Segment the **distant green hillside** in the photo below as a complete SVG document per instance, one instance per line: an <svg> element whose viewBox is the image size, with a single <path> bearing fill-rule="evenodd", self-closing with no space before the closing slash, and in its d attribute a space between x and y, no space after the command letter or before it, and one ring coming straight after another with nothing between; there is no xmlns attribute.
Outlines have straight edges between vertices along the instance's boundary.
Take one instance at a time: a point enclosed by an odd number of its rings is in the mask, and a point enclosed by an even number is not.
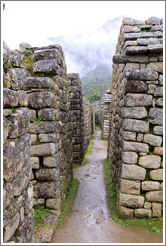
<svg viewBox="0 0 166 246"><path fill-rule="evenodd" d="M89 100L91 103L98 100L100 98L101 94L101 89L102 85L106 85L109 89L111 86L111 80L112 76L110 67L108 65L100 64L102 65L98 65L94 70L89 71L86 75L81 78L83 90L83 94L87 100Z"/></svg>

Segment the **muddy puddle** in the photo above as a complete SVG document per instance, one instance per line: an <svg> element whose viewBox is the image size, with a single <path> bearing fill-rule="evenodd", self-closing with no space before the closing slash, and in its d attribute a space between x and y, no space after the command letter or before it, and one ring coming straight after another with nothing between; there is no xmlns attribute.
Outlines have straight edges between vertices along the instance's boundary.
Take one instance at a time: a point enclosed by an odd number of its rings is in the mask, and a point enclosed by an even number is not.
<svg viewBox="0 0 166 246"><path fill-rule="evenodd" d="M104 160L107 156L107 141L101 140L101 132L98 128L94 136L92 151L92 155L88 156L88 161L85 166L79 167L74 167L74 176L80 181L80 185L78 191L74 204L72 208L72 213L68 217L67 221L61 228L57 229L55 233L52 238L51 243L162 243L162 236L153 233L139 227L127 227L125 228L118 224L113 221L109 214L107 203L105 186L104 177Z"/></svg>

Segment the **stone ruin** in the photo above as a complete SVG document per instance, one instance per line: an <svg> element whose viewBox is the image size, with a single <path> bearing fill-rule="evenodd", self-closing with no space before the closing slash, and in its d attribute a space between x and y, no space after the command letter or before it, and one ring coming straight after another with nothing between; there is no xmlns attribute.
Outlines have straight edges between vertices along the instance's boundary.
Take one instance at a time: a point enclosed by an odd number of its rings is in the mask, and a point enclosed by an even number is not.
<svg viewBox="0 0 166 246"><path fill-rule="evenodd" d="M95 114L92 105L83 98L80 78L78 73L67 74L63 49L58 45L53 45L46 47L22 47L22 53L16 50L12 51L4 42L3 53L3 173L3 221L4 243L33 243L34 221L34 212L33 207L39 205L54 211L56 221L61 212L61 205L65 198L65 191L69 187L72 176L72 163L80 164L82 160L95 127ZM163 48L163 26L162 19L153 17L144 22L128 18L123 19L116 50L116 54L113 58L113 78L111 91L103 90L100 102L95 103L96 119L102 129L104 139L108 139L108 158L117 197L117 210L121 218L146 217L162 217L163 201L162 191L163 187Z"/></svg>
<svg viewBox="0 0 166 246"><path fill-rule="evenodd" d="M41 48L33 47L22 50L22 54L16 50L12 52L4 42L3 53L3 72L3 104L4 108L3 113L3 140L4 146L3 159L3 206L4 214L3 218L4 236L4 242L28 243L33 242L34 222L34 212L33 207L39 205L54 212L56 221L61 212L61 205L65 198L65 191L69 187L72 176L72 163L81 163L94 129L93 120L93 110L90 104L83 99L82 92L81 82L79 78L79 74L67 74L67 72L64 55L62 49L59 45L53 45Z"/></svg>
<svg viewBox="0 0 166 246"><path fill-rule="evenodd" d="M117 207L120 217L124 218L141 217L161 217L162 214L163 192L163 115L163 26L162 19L152 17L145 21L139 21L128 18L124 18L120 30L116 54L113 58L113 67L112 96L110 111L110 126L109 137L108 156L115 188L117 195Z"/></svg>

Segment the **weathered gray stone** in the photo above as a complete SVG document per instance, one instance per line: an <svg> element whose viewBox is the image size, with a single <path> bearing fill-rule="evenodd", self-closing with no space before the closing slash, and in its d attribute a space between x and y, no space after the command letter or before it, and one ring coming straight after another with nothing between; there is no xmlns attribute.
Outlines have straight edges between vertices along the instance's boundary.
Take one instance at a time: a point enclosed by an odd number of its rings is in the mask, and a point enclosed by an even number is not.
<svg viewBox="0 0 166 246"><path fill-rule="evenodd" d="M58 150L58 148L56 144L52 143L47 143L45 144L41 144L32 146L31 149L31 156L47 156L54 155Z"/></svg>
<svg viewBox="0 0 166 246"><path fill-rule="evenodd" d="M60 159L59 154L55 154L57 155L46 157L44 157L43 161L43 165L46 167L58 167L60 163Z"/></svg>
<svg viewBox="0 0 166 246"><path fill-rule="evenodd" d="M148 209L135 209L135 217L141 218L146 217L151 218L152 211Z"/></svg>
<svg viewBox="0 0 166 246"><path fill-rule="evenodd" d="M22 192L26 187L31 179L32 171L32 165L33 164L29 163L24 166L26 167L24 167L22 172L18 175L17 176L13 183L14 192L14 196L18 196L21 195Z"/></svg>
<svg viewBox="0 0 166 246"><path fill-rule="evenodd" d="M133 62L144 63L148 63L149 61L149 57L145 55L136 55L132 56L126 56L127 60L127 62Z"/></svg>
<svg viewBox="0 0 166 246"><path fill-rule="evenodd" d="M163 125L163 109L157 108L151 108L149 112L149 114L148 118L150 123L152 124Z"/></svg>
<svg viewBox="0 0 166 246"><path fill-rule="evenodd" d="M142 142L143 140L143 136L145 136L141 133L138 133L137 136L137 141Z"/></svg>
<svg viewBox="0 0 166 246"><path fill-rule="evenodd" d="M162 97L163 95L163 87L157 87L154 92L154 96L158 97Z"/></svg>
<svg viewBox="0 0 166 246"><path fill-rule="evenodd" d="M4 243L5 243L10 240L11 236L12 237L16 230L18 226L20 221L20 217L19 213L17 213L10 223L5 227L4 238Z"/></svg>
<svg viewBox="0 0 166 246"><path fill-rule="evenodd" d="M22 67L23 66L22 62L23 62L21 54L18 52L20 51L14 50L11 51L12 65L14 67Z"/></svg>
<svg viewBox="0 0 166 246"><path fill-rule="evenodd" d="M156 85L148 85L148 92L146 93L151 94L153 95L156 88Z"/></svg>
<svg viewBox="0 0 166 246"><path fill-rule="evenodd" d="M6 117L3 117L3 143L5 143L5 141L8 136L8 128L9 122Z"/></svg>
<svg viewBox="0 0 166 246"><path fill-rule="evenodd" d="M23 42L19 44L20 52L20 53L24 53L26 50L27 49L31 48L31 45L27 43Z"/></svg>
<svg viewBox="0 0 166 246"><path fill-rule="evenodd" d="M50 134L39 134L39 139L41 143L44 142L57 142L56 139L57 141L56 134L52 133Z"/></svg>
<svg viewBox="0 0 166 246"><path fill-rule="evenodd" d="M151 181L143 181L142 184L142 190L148 191L159 190L160 186L160 183L159 182Z"/></svg>
<svg viewBox="0 0 166 246"><path fill-rule="evenodd" d="M146 155L148 156L143 156L139 158L139 165L145 168L156 169L160 167L161 159L161 157L160 156L152 155Z"/></svg>
<svg viewBox="0 0 166 246"><path fill-rule="evenodd" d="M158 78L158 73L155 71L153 71L149 69L135 69L128 71L126 74L127 80L146 80L144 81L149 80L157 80Z"/></svg>
<svg viewBox="0 0 166 246"><path fill-rule="evenodd" d="M26 161L30 161L29 160L31 152L31 135L28 133L26 133L26 134L20 137L19 140L19 141L21 145L21 154L22 158L21 158L23 163L28 162ZM16 156L14 157L15 159L16 161Z"/></svg>
<svg viewBox="0 0 166 246"><path fill-rule="evenodd" d="M149 152L149 148L148 144L133 142L127 141L122 142L124 143L124 150L127 151L143 152L147 153Z"/></svg>
<svg viewBox="0 0 166 246"><path fill-rule="evenodd" d="M161 126L154 126L153 129L153 133L157 135L163 135L163 127Z"/></svg>
<svg viewBox="0 0 166 246"><path fill-rule="evenodd" d="M16 91L8 89L9 88L3 88L3 106L5 107L9 107L18 106L18 93Z"/></svg>
<svg viewBox="0 0 166 246"><path fill-rule="evenodd" d="M45 88L52 88L54 86L54 82L51 78L47 77L28 77L26 78L26 82L25 84L26 88L36 88L40 89Z"/></svg>
<svg viewBox="0 0 166 246"><path fill-rule="evenodd" d="M151 205L152 206L150 202L145 202L144 204L144 208L147 209L151 209Z"/></svg>
<svg viewBox="0 0 166 246"><path fill-rule="evenodd" d="M152 96L147 94L138 94L128 93L127 95L126 93L125 100L125 106L131 106L129 107L140 106L148 106L152 105Z"/></svg>
<svg viewBox="0 0 166 246"><path fill-rule="evenodd" d="M136 139L136 133L135 132L123 131L123 138L126 140L131 140L135 141Z"/></svg>
<svg viewBox="0 0 166 246"><path fill-rule="evenodd" d="M43 50L38 50L34 52L34 57L36 61L41 60L49 60L56 59L59 65L60 63L62 66L62 58L60 53L58 49L45 49Z"/></svg>
<svg viewBox="0 0 166 246"><path fill-rule="evenodd" d="M163 107L163 98L158 98L160 99L156 99L155 104L155 105Z"/></svg>
<svg viewBox="0 0 166 246"><path fill-rule="evenodd" d="M10 81L11 87L12 89L17 90L24 90L25 88L26 72L26 70L25 69L17 68L12 68L12 70L11 68L7 74L8 77Z"/></svg>
<svg viewBox="0 0 166 246"><path fill-rule="evenodd" d="M145 22L146 24L155 25L160 25L160 18L152 16L153 17L151 17L147 20Z"/></svg>
<svg viewBox="0 0 166 246"><path fill-rule="evenodd" d="M10 205L6 211L5 209L5 212L3 214L3 227L5 227L16 214L19 210L20 211L21 208L23 203L23 197L21 196L17 198L10 204Z"/></svg>
<svg viewBox="0 0 166 246"><path fill-rule="evenodd" d="M159 75L159 79L160 85L163 85L163 75Z"/></svg>
<svg viewBox="0 0 166 246"><path fill-rule="evenodd" d="M5 210L5 209L13 200L14 199L13 184L9 183L7 183L3 188L3 210Z"/></svg>
<svg viewBox="0 0 166 246"><path fill-rule="evenodd" d="M39 167L39 158L37 157L30 157L29 161L32 163L32 169L39 169L40 165Z"/></svg>
<svg viewBox="0 0 166 246"><path fill-rule="evenodd" d="M129 180L121 179L121 183L120 190L122 193L137 194L140 194L140 182L138 181L136 181L138 182Z"/></svg>
<svg viewBox="0 0 166 246"><path fill-rule="evenodd" d="M137 119L141 119L147 117L147 112L145 108L146 107L125 107L124 110L124 117L126 118L130 118L134 119L133 118Z"/></svg>
<svg viewBox="0 0 166 246"><path fill-rule="evenodd" d="M33 205L34 207L38 205L44 205L45 203L45 199L42 198L38 199L33 198Z"/></svg>
<svg viewBox="0 0 166 246"><path fill-rule="evenodd" d="M54 168L43 168L41 169L35 171L37 172L35 172L37 180L42 181L59 181L60 177L60 173L58 169Z"/></svg>
<svg viewBox="0 0 166 246"><path fill-rule="evenodd" d="M163 202L163 191L149 191L151 192L147 192L145 196L147 200L147 201L152 202Z"/></svg>
<svg viewBox="0 0 166 246"><path fill-rule="evenodd" d="M157 155L163 155L163 147L155 147L153 153Z"/></svg>
<svg viewBox="0 0 166 246"><path fill-rule="evenodd" d="M69 79L77 79L78 78L79 79L80 78L79 73L68 73L67 76Z"/></svg>
<svg viewBox="0 0 166 246"><path fill-rule="evenodd" d="M28 106L34 108L40 108L51 107L55 107L56 105L56 100L54 94L50 92L36 92L34 93L35 92L28 94Z"/></svg>
<svg viewBox="0 0 166 246"><path fill-rule="evenodd" d="M24 134L27 132L28 132L29 126L29 110L26 108L16 108L13 113L9 118L10 122L9 131L9 137L11 138L15 138Z"/></svg>
<svg viewBox="0 0 166 246"><path fill-rule="evenodd" d="M134 32L140 32L140 28L139 28L136 26L129 26L125 25L122 30L122 31L127 33Z"/></svg>
<svg viewBox="0 0 166 246"><path fill-rule="evenodd" d="M122 24L125 25L132 25L130 26L135 25L142 25L146 23L143 21L138 20L126 17L124 19L123 17Z"/></svg>
<svg viewBox="0 0 166 246"><path fill-rule="evenodd" d="M150 51L152 53L159 53L163 52L163 44L156 44L152 45L148 45L148 51Z"/></svg>
<svg viewBox="0 0 166 246"><path fill-rule="evenodd" d="M33 204L33 186L31 182L30 182L27 187L23 192L24 202L24 213L27 214L32 210Z"/></svg>
<svg viewBox="0 0 166 246"><path fill-rule="evenodd" d="M144 202L144 198L145 197L132 195L120 193L119 196L119 205L130 207L135 208L139 208L143 207Z"/></svg>
<svg viewBox="0 0 166 246"><path fill-rule="evenodd" d="M162 182L163 178L163 169L160 169L156 170L151 170L149 176L152 180L159 180L160 181L161 180Z"/></svg>
<svg viewBox="0 0 166 246"><path fill-rule="evenodd" d="M43 183L39 183L35 184L33 188L34 190L34 198L57 198L61 195L60 194L59 182L47 182Z"/></svg>
<svg viewBox="0 0 166 246"><path fill-rule="evenodd" d="M16 237L19 238L19 243L32 243L33 239L34 227L34 211L33 208L27 216L25 216L24 220L20 225L16 231L15 234Z"/></svg>
<svg viewBox="0 0 166 246"><path fill-rule="evenodd" d="M12 61L11 51L7 44L4 42L3 43L3 67L6 68L7 68L11 65Z"/></svg>
<svg viewBox="0 0 166 246"><path fill-rule="evenodd" d="M37 140L37 134L31 134L31 145L35 145Z"/></svg>
<svg viewBox="0 0 166 246"><path fill-rule="evenodd" d="M146 172L147 171L143 168L136 165L129 165L123 164L122 167L122 178L126 179L137 180L145 180Z"/></svg>
<svg viewBox="0 0 166 246"><path fill-rule="evenodd" d="M145 134L144 137L144 142L149 144L153 146L161 146L162 141L162 137L153 135L151 134Z"/></svg>
<svg viewBox="0 0 166 246"><path fill-rule="evenodd" d="M18 106L23 107L25 106L25 108L28 104L27 97L27 93L25 91L21 90L20 90L16 93L18 93Z"/></svg>
<svg viewBox="0 0 166 246"><path fill-rule="evenodd" d="M152 206L153 217L161 217L161 203L154 203L153 201Z"/></svg>
<svg viewBox="0 0 166 246"><path fill-rule="evenodd" d="M143 46L134 46L132 47L127 47L126 50L126 54L128 55L143 54L147 53L147 47Z"/></svg>
<svg viewBox="0 0 166 246"><path fill-rule="evenodd" d="M56 198L58 199L47 199L46 202L46 207L49 209L58 210L60 208L61 204L61 198Z"/></svg>
<svg viewBox="0 0 166 246"><path fill-rule="evenodd" d="M45 72L51 74L57 74L57 70L58 68L59 67L56 59L51 59L53 60L45 60L37 61L33 66L33 72L37 72L35 73L42 72L40 73Z"/></svg>
<svg viewBox="0 0 166 246"><path fill-rule="evenodd" d="M149 123L145 121L138 120L132 119L124 119L123 122L123 129L126 130L136 132L147 133L149 130Z"/></svg>
<svg viewBox="0 0 166 246"><path fill-rule="evenodd" d="M36 110L29 109L29 113L30 121L33 122L36 120Z"/></svg>
<svg viewBox="0 0 166 246"><path fill-rule="evenodd" d="M147 85L143 82L145 81L142 81L138 80L140 81L134 80L128 80L125 87L125 93L141 92L146 92L147 90Z"/></svg>
<svg viewBox="0 0 166 246"><path fill-rule="evenodd" d="M163 62L149 62L151 63L147 64L147 69L150 69L158 72L163 73Z"/></svg>
<svg viewBox="0 0 166 246"><path fill-rule="evenodd" d="M133 152L123 152L122 154L122 158L123 162L129 164L133 164L137 163L137 159L138 157L137 153Z"/></svg>
<svg viewBox="0 0 166 246"><path fill-rule="evenodd" d="M52 133L56 132L58 125L56 122L52 121L43 121L45 122L40 122L36 124L32 123L30 123L29 127L30 133L36 133L34 134L41 133Z"/></svg>
<svg viewBox="0 0 166 246"><path fill-rule="evenodd" d="M119 214L120 218L126 219L131 218L135 217L134 216L134 209L123 207L125 206L119 206Z"/></svg>
<svg viewBox="0 0 166 246"><path fill-rule="evenodd" d="M58 116L59 114L58 110L51 108L46 108L42 109L38 111L38 116L42 118L44 120L48 120L46 121L53 120L59 120Z"/></svg>

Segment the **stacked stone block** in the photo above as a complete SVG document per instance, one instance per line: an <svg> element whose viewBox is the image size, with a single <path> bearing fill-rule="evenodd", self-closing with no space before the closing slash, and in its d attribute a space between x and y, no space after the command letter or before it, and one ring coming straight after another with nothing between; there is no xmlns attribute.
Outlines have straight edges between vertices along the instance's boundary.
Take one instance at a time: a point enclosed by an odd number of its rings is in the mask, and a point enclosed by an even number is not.
<svg viewBox="0 0 166 246"><path fill-rule="evenodd" d="M84 154L85 154L91 138L94 130L94 117L93 108L90 102L88 101L84 98L83 99L84 118L84 147L83 145L84 149Z"/></svg>
<svg viewBox="0 0 166 246"><path fill-rule="evenodd" d="M163 198L162 194L163 180L163 110L163 46L162 42L163 34L163 28L162 19L152 17L145 21L139 21L128 18L124 18L122 24L119 37L116 54L113 58L113 73L112 92L111 111L110 128L108 152L109 162L111 167L114 184L117 193L118 203L117 205L120 216L124 218L138 217L160 217L162 214L162 206Z"/></svg>
<svg viewBox="0 0 166 246"><path fill-rule="evenodd" d="M73 162L81 164L83 157L84 152L83 148L84 140L84 116L83 103L83 99L81 83L80 77L78 73L69 73L68 76L68 81L70 85L69 87L70 95L70 109L72 113L72 117L73 133Z"/></svg>
<svg viewBox="0 0 166 246"><path fill-rule="evenodd" d="M32 163L30 162L31 146L31 138L29 133L29 110L27 109L28 99L25 89L26 85L26 71L23 69L22 58L18 51L11 51L8 46L4 43L3 48L3 108L4 106L3 115L3 225L4 237L3 239L4 243L31 243L33 239L34 223L34 210L32 209L33 203L33 186L31 181L32 167Z"/></svg>
<svg viewBox="0 0 166 246"><path fill-rule="evenodd" d="M104 95L104 101L103 116L102 132L103 139L106 139L104 140L108 139L109 131L110 114L110 110L111 96L111 91L109 90L108 89Z"/></svg>
<svg viewBox="0 0 166 246"><path fill-rule="evenodd" d="M29 131L31 135L32 146L31 149L31 156L30 160L33 165L32 181L34 188L34 206L41 205L46 208L53 210L55 215L59 216L61 209L61 203L65 196L65 189L69 186L72 172L72 126L70 120L69 84L67 79L66 68L63 51L59 45L39 48L32 48L34 61L33 68L33 77L27 77L26 82L26 87L28 95L28 105L30 113L30 120Z"/></svg>

